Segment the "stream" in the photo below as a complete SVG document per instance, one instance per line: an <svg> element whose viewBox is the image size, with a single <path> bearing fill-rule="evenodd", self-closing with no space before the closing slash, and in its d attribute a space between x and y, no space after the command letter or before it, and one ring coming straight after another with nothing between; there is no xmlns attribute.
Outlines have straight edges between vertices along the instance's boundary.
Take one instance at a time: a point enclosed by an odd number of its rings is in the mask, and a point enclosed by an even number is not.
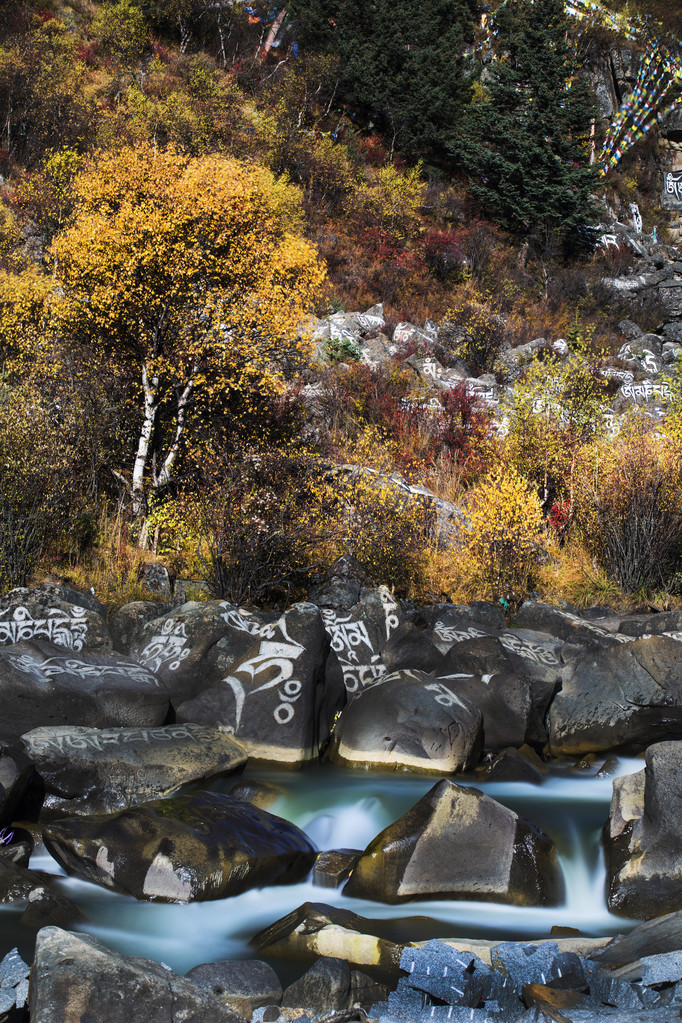
<svg viewBox="0 0 682 1023"><path fill-rule="evenodd" d="M310 882L250 891L229 899L185 904L144 903L113 893L91 883L66 877L43 847L35 848L30 867L62 875L60 890L83 910L86 920L73 928L93 935L113 949L163 962L181 975L200 962L253 957L247 942L259 931L308 900L344 908L381 923L384 936L403 941L452 936L493 938L504 940L549 936L553 925L577 928L589 935L614 934L628 929L633 923L608 913L604 895L605 872L600 847L600 831L608 816L613 777L643 769L643 760L620 759L617 771L608 778L596 777L600 762L586 772L554 767L542 786L512 782L485 783L459 775L453 781L473 785L541 827L555 840L566 883L566 901L562 907L534 908L465 901L423 901L396 906L345 897L337 890L313 886ZM321 851L340 847L363 849L377 833L401 816L438 781L436 777L349 771L320 766L297 773L251 768L243 775L219 780L208 787L227 794L238 780L259 779L282 790L268 810L300 826ZM0 956L16 945L30 963L34 938L17 922L26 903L0 904Z"/></svg>

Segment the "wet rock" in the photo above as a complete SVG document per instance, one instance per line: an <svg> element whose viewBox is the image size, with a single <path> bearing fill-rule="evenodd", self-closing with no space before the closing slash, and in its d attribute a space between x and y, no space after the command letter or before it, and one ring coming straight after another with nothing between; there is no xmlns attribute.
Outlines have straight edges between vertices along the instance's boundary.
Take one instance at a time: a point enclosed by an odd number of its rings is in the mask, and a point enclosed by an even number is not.
<svg viewBox="0 0 682 1023"><path fill-rule="evenodd" d="M22 753L0 742L0 829L11 821L18 806L27 788L34 771L31 761Z"/></svg>
<svg viewBox="0 0 682 1023"><path fill-rule="evenodd" d="M61 925L68 926L79 923L84 917L79 908L58 889L56 876L39 871L30 870L0 858L0 903L26 902L27 906L20 918L20 922L35 930L43 926L43 919L47 922L57 922Z"/></svg>
<svg viewBox="0 0 682 1023"><path fill-rule="evenodd" d="M372 686L361 693L347 706L335 728L328 756L331 761L344 766L389 769L407 768L426 771L451 772L462 770L476 762L480 746L481 714L473 705L450 690L447 685L420 671L399 671L382 677Z"/></svg>
<svg viewBox="0 0 682 1023"><path fill-rule="evenodd" d="M284 790L278 786L259 779L250 778L237 782L230 790L229 795L234 798L243 800L263 809L267 809L282 795Z"/></svg>
<svg viewBox="0 0 682 1023"><path fill-rule="evenodd" d="M344 889L345 895L396 903L419 899L470 899L524 905L557 905L563 896L563 882L554 845L547 836L510 810L476 790L444 780L438 783L401 818L378 835L366 848Z"/></svg>
<svg viewBox="0 0 682 1023"><path fill-rule="evenodd" d="M230 1002L237 1000L246 1001L252 1009L279 1003L282 998L282 986L273 968L267 963L257 960L245 961L222 961L203 964L194 967L187 972L186 977L195 984L208 991L218 1000Z"/></svg>
<svg viewBox="0 0 682 1023"><path fill-rule="evenodd" d="M662 742L647 748L644 770L615 780L609 820L604 830L604 839L607 868L607 896L609 908L618 914L645 919L682 908L682 865L679 858L679 849L682 838L682 742Z"/></svg>
<svg viewBox="0 0 682 1023"><path fill-rule="evenodd" d="M514 748L504 749L499 753L487 764L479 769L480 778L488 782L497 781L523 782L538 785L542 784L549 773L548 767L540 758L530 746L524 746L518 749Z"/></svg>
<svg viewBox="0 0 682 1023"><path fill-rule="evenodd" d="M656 636L632 641L625 645L603 649L566 648L563 653L564 665L561 674L561 690L553 700L549 713L549 742L552 755L579 754L614 748L620 745L638 743L645 745L653 740L682 737L682 649L677 642L667 637Z"/></svg>
<svg viewBox="0 0 682 1023"><path fill-rule="evenodd" d="M594 622L570 611L536 601L526 601L520 608L511 624L515 628L524 628L547 633L567 642L600 648L605 647L612 647L627 641L627 636L611 633Z"/></svg>
<svg viewBox="0 0 682 1023"><path fill-rule="evenodd" d="M285 989L282 998L282 1006L303 1007L317 1013L337 1009L350 1008L351 972L346 960L324 956L319 958L303 976Z"/></svg>
<svg viewBox="0 0 682 1023"><path fill-rule="evenodd" d="M627 934L617 936L609 941L603 948L590 953L590 958L600 964L616 967L636 963L648 956L664 955L682 950L682 911L676 911L639 924Z"/></svg>
<svg viewBox="0 0 682 1023"><path fill-rule="evenodd" d="M388 987L378 982L364 972L357 970L351 970L351 986L349 1000L351 1006L359 1005L367 1011L373 1003L385 999L388 995Z"/></svg>
<svg viewBox="0 0 682 1023"><path fill-rule="evenodd" d="M50 642L69 651L78 653L84 651L107 653L112 650L112 641L99 610L91 610L79 603L71 603L50 590L16 588L0 598L0 646L15 644L30 640L40 640ZM78 595L79 601L84 595Z"/></svg>
<svg viewBox="0 0 682 1023"><path fill-rule="evenodd" d="M59 726L35 729L21 737L25 750L33 762L45 788L44 809L55 812L86 814L108 813L170 794L182 785L199 782L243 769L248 758L242 746L222 728L191 724L177 724L146 729L93 729L80 726Z"/></svg>
<svg viewBox="0 0 682 1023"><path fill-rule="evenodd" d="M46 927L38 935L30 988L30 1011L32 1023L104 1023L130 1023L132 1016L141 1016L149 1023L243 1023L243 1017L221 1004L206 991L156 962L140 957L114 953L93 937L68 932L55 927Z"/></svg>
<svg viewBox="0 0 682 1023"><path fill-rule="evenodd" d="M251 945L258 952L264 953L269 957L292 959L313 963L320 955L343 959L356 967L375 967L382 976L395 976L403 946L376 936L373 922L349 911L319 903L306 903L262 930L251 939Z"/></svg>
<svg viewBox="0 0 682 1023"><path fill-rule="evenodd" d="M506 673L493 673L482 675L439 675L438 680L449 692L453 692L478 708L483 716L484 751L498 751L508 746L521 747L526 740L533 717L532 684L526 676Z"/></svg>
<svg viewBox="0 0 682 1023"><path fill-rule="evenodd" d="M327 888L338 888L347 880L362 852L361 850L345 849L324 851L318 855L313 868L312 883L320 887Z"/></svg>
<svg viewBox="0 0 682 1023"><path fill-rule="evenodd" d="M36 727L61 725L153 727L162 724L169 712L168 692L152 671L120 655L68 653L61 648L42 641L31 641L0 649L0 701L3 707L0 734L13 740Z"/></svg>
<svg viewBox="0 0 682 1023"><path fill-rule="evenodd" d="M305 835L293 825L250 804L208 791L149 802L114 814L58 820L44 827L44 840L48 850L67 872L145 901L185 902L224 898L254 887L299 882L309 873L316 855Z"/></svg>
<svg viewBox="0 0 682 1023"><path fill-rule="evenodd" d="M127 654L132 646L140 640L144 627L149 623L165 615L172 610L173 605L169 602L150 601L131 601L118 609L111 615L108 621L109 630L112 637L113 647L115 651Z"/></svg>
<svg viewBox="0 0 682 1023"><path fill-rule="evenodd" d="M219 601L198 605L189 604L144 628L143 638L134 645L141 662L152 666L169 685L178 721L226 726L244 746L254 759L295 764L315 759L327 739L335 716L346 700L341 680L327 673L329 644L318 609L309 604L296 605L281 616L258 616Z"/></svg>

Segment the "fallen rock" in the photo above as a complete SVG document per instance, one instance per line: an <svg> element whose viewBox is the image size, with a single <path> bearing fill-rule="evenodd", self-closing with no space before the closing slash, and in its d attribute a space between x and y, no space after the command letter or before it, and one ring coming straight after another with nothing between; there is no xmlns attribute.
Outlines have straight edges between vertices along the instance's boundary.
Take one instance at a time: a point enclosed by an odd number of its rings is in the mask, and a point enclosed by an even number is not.
<svg viewBox="0 0 682 1023"><path fill-rule="evenodd" d="M408 769L449 773L463 770L477 761L480 748L481 714L475 706L451 690L448 685L421 671L398 671L384 676L357 696L345 709L334 730L328 756L332 762L343 766L382 769Z"/></svg>
<svg viewBox="0 0 682 1023"><path fill-rule="evenodd" d="M682 742L665 742L652 745L646 750L645 770L613 780L613 795L608 822L604 829L604 841L607 870L607 900L611 911L622 915L647 919L682 908L682 865L678 854L682 837Z"/></svg>
<svg viewBox="0 0 682 1023"><path fill-rule="evenodd" d="M616 647L586 650L571 646L564 649L560 691L553 700L549 713L549 744L553 755L580 754L604 750L627 744L647 744L654 740L682 737L682 650L679 643L667 637L640 638Z"/></svg>
<svg viewBox="0 0 682 1023"><path fill-rule="evenodd" d="M563 880L554 845L546 835L513 812L477 790L441 780L401 818L378 835L364 851L343 891L345 895L393 903L431 899L469 899L523 905L558 905L563 897Z"/></svg>
<svg viewBox="0 0 682 1023"><path fill-rule="evenodd" d="M170 794L182 785L201 782L243 769L248 757L242 746L222 728L191 724L177 724L145 729L95 729L78 726L58 726L34 729L22 736L24 747L45 787L44 809L55 812L86 814L108 813Z"/></svg>
<svg viewBox="0 0 682 1023"><path fill-rule="evenodd" d="M188 980L211 993L215 998L222 1002L231 1002L237 1000L246 1001L252 1009L281 1002L283 990L277 974L269 964L259 960L221 961L198 965L189 970L186 975Z"/></svg>
<svg viewBox="0 0 682 1023"><path fill-rule="evenodd" d="M30 987L30 1013L32 1023L119 1023L130 1023L131 1018L141 1016L149 1023L243 1023L243 1017L221 1004L206 991L160 964L141 957L115 953L90 936L68 932L56 927L46 927L38 933Z"/></svg>
<svg viewBox="0 0 682 1023"><path fill-rule="evenodd" d="M255 887L299 882L310 872L316 853L304 834L295 826L246 802L210 792L198 792L142 804L115 814L63 819L44 826L44 838L47 849L66 872L144 901L185 902L225 898Z"/></svg>

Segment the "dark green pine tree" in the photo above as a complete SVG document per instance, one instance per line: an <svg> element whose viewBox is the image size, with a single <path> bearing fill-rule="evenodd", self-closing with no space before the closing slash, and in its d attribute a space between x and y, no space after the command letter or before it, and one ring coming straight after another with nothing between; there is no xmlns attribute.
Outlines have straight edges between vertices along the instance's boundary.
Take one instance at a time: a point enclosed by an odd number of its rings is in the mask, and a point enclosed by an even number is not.
<svg viewBox="0 0 682 1023"><path fill-rule="evenodd" d="M469 0L314 0L290 0L286 8L296 24L296 35L304 50L338 55L341 76L340 96L367 124L371 122L384 136L389 146L405 153L443 155L470 97L470 84L464 72L464 38L473 34L472 11Z"/></svg>
<svg viewBox="0 0 682 1023"><path fill-rule="evenodd" d="M454 148L470 178L472 192L487 216L518 235L538 235L545 240L554 233L576 245L590 237L584 228L597 218L591 194L597 182L597 168L589 165L589 135L594 109L593 97L584 79L577 75L575 47L571 39L563 0L510 0L500 8L496 17L498 32L495 47L497 58L483 73L484 97L469 108L462 133Z"/></svg>

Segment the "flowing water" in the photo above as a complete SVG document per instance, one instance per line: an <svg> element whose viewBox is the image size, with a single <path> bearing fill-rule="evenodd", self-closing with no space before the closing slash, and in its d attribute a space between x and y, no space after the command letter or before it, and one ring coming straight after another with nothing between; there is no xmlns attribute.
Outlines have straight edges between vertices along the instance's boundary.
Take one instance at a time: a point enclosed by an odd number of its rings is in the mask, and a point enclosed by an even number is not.
<svg viewBox="0 0 682 1023"><path fill-rule="evenodd" d="M553 925L574 927L591 936L626 931L631 924L608 913L604 895L605 872L600 847L600 831L607 818L613 779L596 777L596 766L589 775L556 767L541 786L512 782L482 783L457 777L457 783L473 784L543 829L555 840L565 878L566 898L563 907L531 908L465 901L421 901L397 906L343 897L341 891L313 886L310 882L251 891L229 899L185 905L146 903L112 893L93 884L66 877L60 881L61 890L85 913L86 921L73 928L100 938L108 947L162 961L181 974L198 963L228 958L249 958L248 940L257 932L308 900L347 909L381 923L384 935L400 940L453 936L510 939L548 936ZM268 809L301 827L321 851L340 847L363 849L377 833L401 816L437 782L436 778L344 771L323 767L296 773L253 770L246 774L277 786L282 792ZM23 905L0 906L0 955L16 944L29 957L32 937L17 923ZM62 875L60 868L42 848L35 850L30 867ZM620 760L617 775L642 769L642 760ZM231 777L211 786L216 791L229 792L236 780Z"/></svg>

